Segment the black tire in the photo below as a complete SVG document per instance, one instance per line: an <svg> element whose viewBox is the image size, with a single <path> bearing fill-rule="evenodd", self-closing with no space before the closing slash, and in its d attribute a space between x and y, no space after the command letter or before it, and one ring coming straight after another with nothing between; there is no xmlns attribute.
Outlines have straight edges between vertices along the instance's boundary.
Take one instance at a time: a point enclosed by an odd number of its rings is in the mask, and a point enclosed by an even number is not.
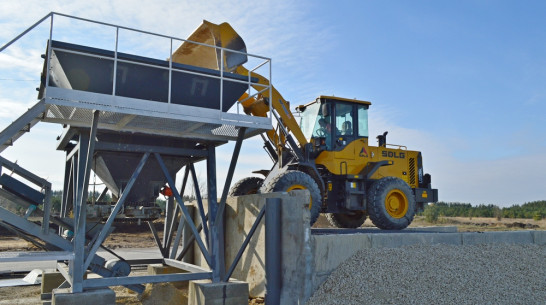
<svg viewBox="0 0 546 305"><path fill-rule="evenodd" d="M233 197L236 196L248 195L253 194L257 194L260 187L262 186L264 179L257 177L248 177L240 180L230 189L229 196Z"/></svg>
<svg viewBox="0 0 546 305"><path fill-rule="evenodd" d="M303 172L295 170L288 170L272 178L264 188L263 193L280 192L285 192L300 189L306 189L310 192L311 202L309 207L310 213L310 225L314 225L320 214L322 203L322 198L321 193L317 184L311 176Z"/></svg>
<svg viewBox="0 0 546 305"><path fill-rule="evenodd" d="M356 211L349 213L329 213L325 215L327 219L332 226L339 228L357 228L361 226L365 222L366 218L366 213L363 211Z"/></svg>
<svg viewBox="0 0 546 305"><path fill-rule="evenodd" d="M406 182L396 177L385 177L373 183L369 189L367 201L367 212L374 225L381 229L394 230L400 230L405 228L413 221L416 203L412 190Z"/></svg>

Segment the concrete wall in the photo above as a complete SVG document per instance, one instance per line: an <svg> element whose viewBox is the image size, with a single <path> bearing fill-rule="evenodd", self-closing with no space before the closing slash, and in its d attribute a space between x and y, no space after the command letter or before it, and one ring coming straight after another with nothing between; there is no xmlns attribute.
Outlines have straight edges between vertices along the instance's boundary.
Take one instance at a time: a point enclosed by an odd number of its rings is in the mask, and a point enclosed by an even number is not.
<svg viewBox="0 0 546 305"><path fill-rule="evenodd" d="M280 198L282 201L281 216L283 220L282 229L282 262L283 288L281 294L281 304L293 304L299 300L305 300L310 297L311 289L312 262L311 235L309 224L310 219L309 210L305 207L308 203L309 196L307 191L295 191L290 193L282 193L251 195L231 198L227 200L225 223L225 256L226 270L230 267L244 240L248 234L267 198ZM233 272L232 278L249 283L249 294L253 297L265 297L265 242L264 217ZM197 247L195 247L194 257L196 265L207 266L204 258ZM205 235L201 233L203 240ZM195 222L200 223L199 219Z"/></svg>

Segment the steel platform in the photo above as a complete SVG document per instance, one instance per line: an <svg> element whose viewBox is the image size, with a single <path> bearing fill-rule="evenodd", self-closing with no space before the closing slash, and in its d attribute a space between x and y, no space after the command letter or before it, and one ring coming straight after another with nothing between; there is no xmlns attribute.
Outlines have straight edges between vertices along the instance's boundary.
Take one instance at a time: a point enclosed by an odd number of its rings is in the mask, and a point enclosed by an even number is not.
<svg viewBox="0 0 546 305"><path fill-rule="evenodd" d="M101 110L98 128L124 132L131 132L208 140L236 140L239 127L246 127L245 139L272 128L271 119L228 112L246 90L258 80L241 75L193 66L174 63L140 56L56 41L51 41L49 54L44 61L43 72L49 71L46 78L42 78L38 98L45 101L47 109L42 121L81 127L90 125L93 110Z"/></svg>

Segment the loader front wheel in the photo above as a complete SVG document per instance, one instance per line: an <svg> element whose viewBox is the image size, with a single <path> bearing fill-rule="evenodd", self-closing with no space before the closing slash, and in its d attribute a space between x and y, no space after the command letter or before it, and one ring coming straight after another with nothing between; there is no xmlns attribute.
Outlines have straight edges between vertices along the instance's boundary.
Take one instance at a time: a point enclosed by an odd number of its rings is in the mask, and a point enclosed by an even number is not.
<svg viewBox="0 0 546 305"><path fill-rule="evenodd" d="M367 211L374 225L381 229L396 230L400 230L406 228L413 220L415 212L415 199L412 190L406 182L396 177L385 177L373 183L368 192Z"/></svg>
<svg viewBox="0 0 546 305"><path fill-rule="evenodd" d="M310 201L308 207L310 211L310 224L313 225L318 218L321 210L322 202L322 197L318 186L311 176L303 172L295 170L288 170L281 173L271 179L264 189L263 193L278 192L289 192L295 190L308 190L310 194Z"/></svg>
<svg viewBox="0 0 546 305"><path fill-rule="evenodd" d="M339 228L357 228L361 226L365 222L366 218L365 212L361 211L356 211L348 213L329 213L325 215L327 219L332 226Z"/></svg>
<svg viewBox="0 0 546 305"><path fill-rule="evenodd" d="M240 196L245 195L256 194L261 186L262 186L264 180L262 178L256 177L248 177L240 180L236 183L235 184L230 190L229 196L233 197L234 196Z"/></svg>

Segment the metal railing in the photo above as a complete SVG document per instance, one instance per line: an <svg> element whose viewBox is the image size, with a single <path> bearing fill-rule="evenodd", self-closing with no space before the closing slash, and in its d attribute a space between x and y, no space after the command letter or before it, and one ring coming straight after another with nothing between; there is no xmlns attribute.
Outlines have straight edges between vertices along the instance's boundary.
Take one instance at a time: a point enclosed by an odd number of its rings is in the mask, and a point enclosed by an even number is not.
<svg viewBox="0 0 546 305"><path fill-rule="evenodd" d="M240 114L239 108L241 103L246 100L268 91L270 96L272 96L272 86L271 59L266 57L198 42L188 40L181 38L145 31L123 26L102 22L69 15L55 12L51 12L45 16L13 39L0 48L0 53L45 21L50 19L49 36L47 51L48 57L46 62L48 72L51 67L52 42L53 38L54 18L56 16L85 22L115 28L115 37L114 58L112 60L114 65L112 95L116 96L117 71L118 63L122 62L145 66L148 66L145 63L127 60L118 58L118 49L120 38L120 29L161 38L167 38L170 42L170 54L167 67L154 66L152 67L168 70L169 74L168 85L168 99L167 103L171 104L172 86L172 72L178 72L196 75L220 80L219 109L221 112L223 108L223 87L224 81L243 83L248 86L248 97L241 101L237 101L237 109L236 113ZM172 53L173 55L173 42L174 40L212 48L220 52L219 76L173 68ZM257 59L260 61L253 67L249 69L248 75L243 75L249 78L245 81L234 79L226 78L223 73L231 73L224 70L224 58L225 52L234 53ZM268 66L269 74L269 82L267 85L252 82L251 73L264 66ZM49 72L45 76L44 97L49 85ZM85 53L71 51L69 52L92 57L101 57ZM272 115L269 113L268 117L272 123ZM253 90L257 92L252 93Z"/></svg>

